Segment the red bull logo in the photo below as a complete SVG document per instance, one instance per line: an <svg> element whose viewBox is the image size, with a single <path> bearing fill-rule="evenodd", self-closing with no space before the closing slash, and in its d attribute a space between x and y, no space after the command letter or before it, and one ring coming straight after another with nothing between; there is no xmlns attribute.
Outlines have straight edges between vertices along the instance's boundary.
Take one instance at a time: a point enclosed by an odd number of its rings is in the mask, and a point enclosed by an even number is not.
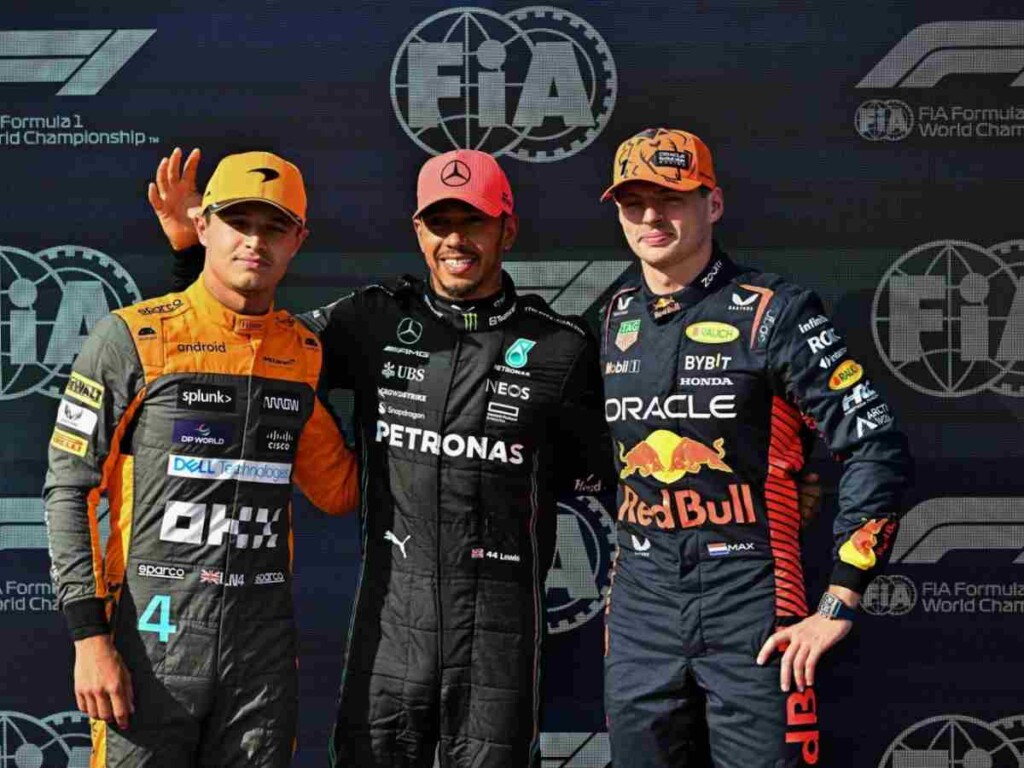
<svg viewBox="0 0 1024 768"><path fill-rule="evenodd" d="M730 473L734 471L723 461L725 454L723 438L716 439L711 449L700 442L687 437L681 437L668 430L657 430L626 452L623 444L619 442L620 480L637 473L642 477L652 477L666 484L673 483L688 474L696 474L704 467Z"/></svg>
<svg viewBox="0 0 1024 768"><path fill-rule="evenodd" d="M655 526L663 530L685 529L700 527L710 524L718 526L756 524L756 513L750 486L746 484L729 484L727 488L728 499L720 500L706 498L696 490L684 489L671 492L667 489L661 490L661 504L649 504L641 498L637 492L627 484L622 484L623 500L618 511L618 520L646 527Z"/></svg>
<svg viewBox="0 0 1024 768"><path fill-rule="evenodd" d="M842 561L862 570L868 570L876 565L877 561L876 549L880 552L886 548L891 531L895 527L892 521L884 519L871 519L850 536L848 540L840 547L839 556ZM884 538L882 547L878 548L878 537L881 533Z"/></svg>

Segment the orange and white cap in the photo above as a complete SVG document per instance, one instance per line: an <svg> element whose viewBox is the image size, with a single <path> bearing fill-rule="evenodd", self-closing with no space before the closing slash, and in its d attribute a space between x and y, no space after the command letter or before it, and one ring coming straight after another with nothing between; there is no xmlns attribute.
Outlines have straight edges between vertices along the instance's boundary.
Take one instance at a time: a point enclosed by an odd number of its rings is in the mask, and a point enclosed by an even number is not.
<svg viewBox="0 0 1024 768"><path fill-rule="evenodd" d="M623 142L617 149L613 166L613 182L601 197L602 202L610 199L617 187L631 181L644 181L680 191L690 191L703 186L712 190L717 186L710 149L698 136L682 130L666 128L653 128L644 130Z"/></svg>

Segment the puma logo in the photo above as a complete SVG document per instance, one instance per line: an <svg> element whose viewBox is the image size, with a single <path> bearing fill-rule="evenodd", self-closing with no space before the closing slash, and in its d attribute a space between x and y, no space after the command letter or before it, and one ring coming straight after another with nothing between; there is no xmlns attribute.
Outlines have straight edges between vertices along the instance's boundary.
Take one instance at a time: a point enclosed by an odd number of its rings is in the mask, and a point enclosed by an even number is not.
<svg viewBox="0 0 1024 768"><path fill-rule="evenodd" d="M411 537L411 535L407 535L404 540L399 540L395 534L389 530L384 533L384 539L398 546L402 553L404 559L408 556L405 549L405 545Z"/></svg>

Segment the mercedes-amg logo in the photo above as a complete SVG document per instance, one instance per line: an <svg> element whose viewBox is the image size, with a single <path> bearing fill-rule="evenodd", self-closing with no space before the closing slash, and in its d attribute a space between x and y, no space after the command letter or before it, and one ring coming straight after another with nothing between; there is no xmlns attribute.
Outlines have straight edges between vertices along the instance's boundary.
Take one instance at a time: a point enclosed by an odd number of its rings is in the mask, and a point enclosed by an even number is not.
<svg viewBox="0 0 1024 768"><path fill-rule="evenodd" d="M399 324L397 330L397 337L399 341L406 345L412 345L419 341L421 337L423 328L421 323L409 317L405 317Z"/></svg>
<svg viewBox="0 0 1024 768"><path fill-rule="evenodd" d="M248 172L262 174L264 183L277 179L280 175L278 171L268 168L256 168Z"/></svg>
<svg viewBox="0 0 1024 768"><path fill-rule="evenodd" d="M462 186L468 183L471 177L471 172L468 166L463 162L459 160L452 160L444 166L441 172L441 180L446 186L457 187Z"/></svg>

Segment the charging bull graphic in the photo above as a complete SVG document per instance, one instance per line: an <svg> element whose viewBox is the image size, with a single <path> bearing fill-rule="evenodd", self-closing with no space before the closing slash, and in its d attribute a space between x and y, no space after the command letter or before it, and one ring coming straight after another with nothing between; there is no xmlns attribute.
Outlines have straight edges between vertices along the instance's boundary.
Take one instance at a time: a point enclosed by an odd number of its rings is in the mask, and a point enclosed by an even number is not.
<svg viewBox="0 0 1024 768"><path fill-rule="evenodd" d="M620 478L624 479L636 473L643 477L653 477L666 484L672 483L688 474L698 473L704 467L730 473L734 472L723 460L725 456L724 439L716 439L712 449L700 442L687 437L681 437L668 430L657 430L628 450L619 442Z"/></svg>

